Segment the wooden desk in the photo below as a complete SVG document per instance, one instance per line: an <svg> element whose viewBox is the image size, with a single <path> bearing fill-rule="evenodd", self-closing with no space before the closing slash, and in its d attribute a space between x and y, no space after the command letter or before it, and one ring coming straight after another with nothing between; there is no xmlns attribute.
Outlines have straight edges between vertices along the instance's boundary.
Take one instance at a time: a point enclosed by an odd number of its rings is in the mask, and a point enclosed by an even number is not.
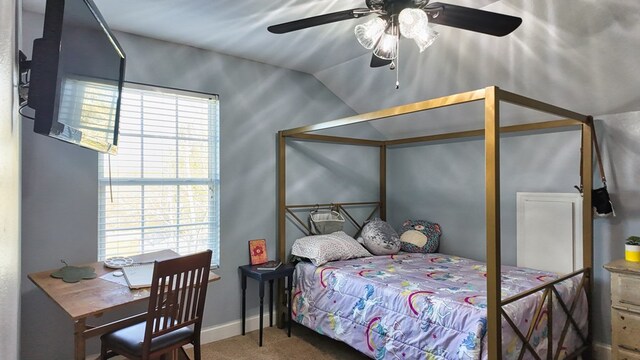
<svg viewBox="0 0 640 360"><path fill-rule="evenodd" d="M50 276L56 269L29 274L28 278L71 317L74 322L74 330L75 360L84 360L86 355L85 343L88 338L95 337L122 327L130 325L144 320L143 316L136 316L114 323L96 326L87 325L87 319L91 317L98 317L107 312L127 306L131 304L147 300L150 294L149 288L133 290L126 286L103 279L99 277L115 270L104 267L102 261L81 266L93 266L98 277L90 280L82 280L76 283L66 283L61 280ZM134 261L139 262L149 261L154 259L163 260L179 256L176 252L166 250L158 253L147 254L134 257ZM209 281L215 281L221 278L214 273L210 272Z"/></svg>

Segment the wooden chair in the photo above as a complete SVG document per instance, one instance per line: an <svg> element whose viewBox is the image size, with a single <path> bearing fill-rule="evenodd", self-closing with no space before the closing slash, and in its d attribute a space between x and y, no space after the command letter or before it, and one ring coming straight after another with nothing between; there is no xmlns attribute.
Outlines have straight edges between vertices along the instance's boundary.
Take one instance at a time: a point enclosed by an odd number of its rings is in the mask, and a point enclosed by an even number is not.
<svg viewBox="0 0 640 360"><path fill-rule="evenodd" d="M189 343L193 344L196 360L201 359L200 346L200 334L212 252L208 250L197 254L161 261L155 263L149 301L148 311L142 315L146 320L140 323L111 332L101 336L101 359L107 359L116 355L122 355L129 359L139 359L144 360L158 357L174 351Z"/></svg>

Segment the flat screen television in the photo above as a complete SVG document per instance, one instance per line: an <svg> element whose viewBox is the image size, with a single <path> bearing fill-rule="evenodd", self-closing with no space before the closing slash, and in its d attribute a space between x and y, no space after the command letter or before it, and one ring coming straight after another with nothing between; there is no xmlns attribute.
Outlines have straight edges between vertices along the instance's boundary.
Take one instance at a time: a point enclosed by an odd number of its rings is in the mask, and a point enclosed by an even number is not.
<svg viewBox="0 0 640 360"><path fill-rule="evenodd" d="M92 0L47 0L42 38L34 40L27 105L35 110L34 125L35 132L101 152L115 154L117 150L118 130L122 89L125 69L125 54Z"/></svg>

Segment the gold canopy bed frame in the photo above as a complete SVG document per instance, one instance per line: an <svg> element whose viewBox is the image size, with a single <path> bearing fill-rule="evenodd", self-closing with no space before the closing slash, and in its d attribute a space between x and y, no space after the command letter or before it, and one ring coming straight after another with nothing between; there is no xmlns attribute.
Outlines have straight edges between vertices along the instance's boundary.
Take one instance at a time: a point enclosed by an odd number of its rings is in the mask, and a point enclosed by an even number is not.
<svg viewBox="0 0 640 360"><path fill-rule="evenodd" d="M536 320L545 310L548 314L548 342L554 341L551 335L552 300L554 293L567 317L560 340L561 345L570 325L574 327L584 344L569 357L587 356L591 340L591 276L593 247L592 242L593 233L591 191L583 191L582 227L583 269L563 276L556 280L503 300L500 295L501 288L500 189L499 166L500 154L499 139L501 133L505 133L573 127L581 129L581 179L584 189L592 189L592 140L593 122L591 117L503 90L495 86L390 108L317 124L278 131L277 195L278 235L277 251L280 260L286 261L286 220L294 208L311 207L316 205L286 205L286 139L290 139L376 147L380 148L379 200L375 204L381 218L386 221L386 153L388 148L398 145L474 137L484 137L485 151L485 190L487 293L487 321L488 359L500 359L502 352L501 335L501 321L503 316L523 343L520 359L528 349L535 358L539 358L529 343L531 328L528 334L521 333L501 308L507 304L539 291L543 291L542 300L535 311ZM484 129L388 140L373 140L315 134L313 132L349 125L478 101L484 101ZM572 316L577 297L569 309L561 300L554 285L579 274L582 278L576 297L584 290L587 296L588 316L587 334L582 334ZM500 127L500 106L502 102L547 113L563 119L506 126ZM279 282L278 314L283 314L284 286ZM343 209L347 206L360 203L329 204ZM547 359L558 359L560 351L554 355L550 350ZM282 316L277 316L277 322L281 324Z"/></svg>

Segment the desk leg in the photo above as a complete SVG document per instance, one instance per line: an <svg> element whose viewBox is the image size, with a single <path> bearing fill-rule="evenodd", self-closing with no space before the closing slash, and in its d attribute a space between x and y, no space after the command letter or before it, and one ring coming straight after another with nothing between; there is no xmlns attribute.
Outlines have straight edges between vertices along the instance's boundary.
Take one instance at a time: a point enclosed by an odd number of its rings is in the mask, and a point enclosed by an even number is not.
<svg viewBox="0 0 640 360"><path fill-rule="evenodd" d="M287 297L287 301L288 321L288 337L291 337L292 315L292 291L293 275L288 275L287 280L288 284L287 285L288 289L286 293Z"/></svg>
<svg viewBox="0 0 640 360"><path fill-rule="evenodd" d="M245 327L246 307L246 296L247 278L244 272L241 276L242 297L242 334L244 337L245 333Z"/></svg>
<svg viewBox="0 0 640 360"><path fill-rule="evenodd" d="M260 310L259 319L259 344L260 348L262 346L263 334L263 311L264 285L264 281L260 280L259 283L259 289L260 305L259 312Z"/></svg>
<svg viewBox="0 0 640 360"><path fill-rule="evenodd" d="M270 286L269 293L269 308L270 322L269 326L272 327L273 325L273 288L274 280L272 279L273 280L269 280L269 288Z"/></svg>
<svg viewBox="0 0 640 360"><path fill-rule="evenodd" d="M74 347L75 345L74 356L75 360L85 360L85 344L84 333L86 329L86 318L80 318L74 322Z"/></svg>

